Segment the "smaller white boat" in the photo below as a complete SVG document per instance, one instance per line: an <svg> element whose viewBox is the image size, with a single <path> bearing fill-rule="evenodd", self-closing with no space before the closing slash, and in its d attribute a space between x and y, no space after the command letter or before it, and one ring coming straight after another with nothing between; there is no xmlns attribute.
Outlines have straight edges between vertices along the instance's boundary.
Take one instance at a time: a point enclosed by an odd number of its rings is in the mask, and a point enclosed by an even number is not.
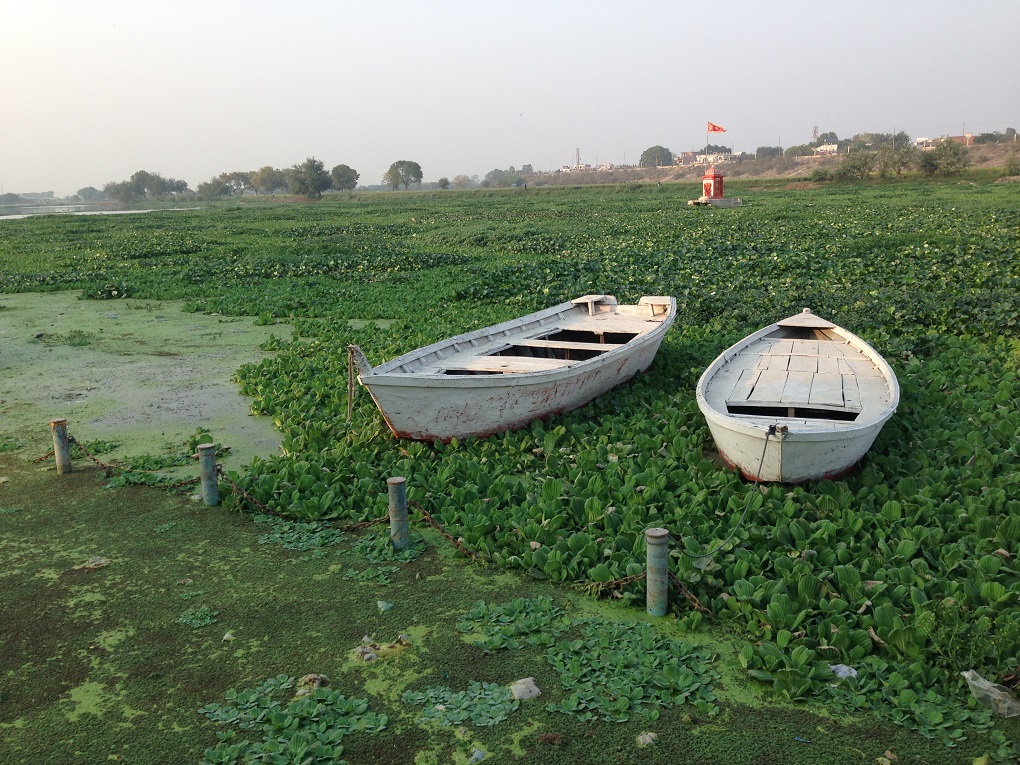
<svg viewBox="0 0 1020 765"><path fill-rule="evenodd" d="M698 382L696 397L722 459L750 480L790 483L838 477L849 472L870 448L881 429L894 413L899 401L899 384L890 366L867 342L850 332L806 310L754 333L723 352L707 369Z"/></svg>
<svg viewBox="0 0 1020 765"><path fill-rule="evenodd" d="M448 441L472 436L482 437L523 427L533 420L576 409L649 367L676 314L675 298L643 296L637 305L619 305L611 295L587 295L517 319L450 338L400 356L374 368L356 346L351 346L361 383L367 388L393 433L400 438Z"/></svg>

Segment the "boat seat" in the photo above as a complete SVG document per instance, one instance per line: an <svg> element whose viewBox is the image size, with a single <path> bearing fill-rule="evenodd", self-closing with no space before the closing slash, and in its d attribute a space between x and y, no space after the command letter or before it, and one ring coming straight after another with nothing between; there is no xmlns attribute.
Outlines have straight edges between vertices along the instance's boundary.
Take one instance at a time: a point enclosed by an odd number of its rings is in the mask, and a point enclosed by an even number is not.
<svg viewBox="0 0 1020 765"><path fill-rule="evenodd" d="M594 343L563 341L539 339L524 339L520 340L513 340L511 345L527 347L572 350L607 351L622 347L624 344L612 343Z"/></svg>
<svg viewBox="0 0 1020 765"><path fill-rule="evenodd" d="M464 358L452 358L438 361L436 367L441 371L465 371L489 373L522 373L542 371L547 371L569 366L576 362L567 360L510 356L473 356Z"/></svg>

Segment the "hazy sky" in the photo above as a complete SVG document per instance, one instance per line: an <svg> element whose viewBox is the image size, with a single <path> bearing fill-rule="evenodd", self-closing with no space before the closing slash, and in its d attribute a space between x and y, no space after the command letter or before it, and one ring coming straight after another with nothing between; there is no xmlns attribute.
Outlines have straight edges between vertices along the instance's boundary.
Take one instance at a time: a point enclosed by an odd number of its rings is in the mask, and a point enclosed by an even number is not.
<svg viewBox="0 0 1020 765"><path fill-rule="evenodd" d="M149 170L197 184L224 171L291 166L313 155L330 167L344 162L360 172L362 184L377 184L392 161L418 161L427 181L530 163L542 171L573 163L578 147L582 162L636 163L643 150L658 143L676 152L702 147L709 119L728 130L711 138L740 150L808 143L814 126L846 138L860 132L906 131L913 137L1020 129L1020 4L1019 0L837 2L752 1L460 0L403 1L231 0L0 0L0 184L7 192L55 191L59 196Z"/></svg>

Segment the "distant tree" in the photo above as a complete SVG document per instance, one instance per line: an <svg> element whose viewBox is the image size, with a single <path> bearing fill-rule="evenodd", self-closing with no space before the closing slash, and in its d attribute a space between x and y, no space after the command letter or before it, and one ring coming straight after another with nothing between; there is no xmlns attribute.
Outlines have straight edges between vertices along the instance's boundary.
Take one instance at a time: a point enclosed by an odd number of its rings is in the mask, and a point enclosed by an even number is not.
<svg viewBox="0 0 1020 765"><path fill-rule="evenodd" d="M673 156L669 149L658 144L647 149L642 153L638 164L643 167L648 167L671 166L673 163Z"/></svg>
<svg viewBox="0 0 1020 765"><path fill-rule="evenodd" d="M782 151L781 147L775 146L760 146L756 149L755 156L756 159L768 159L782 156Z"/></svg>
<svg viewBox="0 0 1020 765"><path fill-rule="evenodd" d="M833 172L833 179L842 181L868 178L875 165L875 154L870 152L858 151L846 155L839 165Z"/></svg>
<svg viewBox="0 0 1020 765"><path fill-rule="evenodd" d="M876 154L876 161L875 166L880 177L886 177L890 172L894 172L898 177L904 171L914 166L916 162L917 149L909 143L904 143L900 146L890 143L882 146Z"/></svg>
<svg viewBox="0 0 1020 765"><path fill-rule="evenodd" d="M473 178L465 174L458 174L453 179L452 183L454 188L459 189L464 189L472 187L474 184Z"/></svg>
<svg viewBox="0 0 1020 765"><path fill-rule="evenodd" d="M357 171L345 164L341 164L332 168L330 175L331 178L332 188L338 191L344 191L351 192L356 188L360 175Z"/></svg>
<svg viewBox="0 0 1020 765"><path fill-rule="evenodd" d="M839 139L836 133L831 131L820 134L817 140L812 142L811 145L816 147L817 146L828 144L839 144Z"/></svg>
<svg viewBox="0 0 1020 765"><path fill-rule="evenodd" d="M242 196L246 190L254 190L254 186L252 180L252 173L243 171L235 171L227 173L223 173L218 177L220 181L227 185L231 188L233 195Z"/></svg>
<svg viewBox="0 0 1020 765"><path fill-rule="evenodd" d="M268 195L278 191L286 190L288 187L287 172L283 170L274 168L270 166L265 166L251 173L251 180L252 186L256 194L264 194Z"/></svg>
<svg viewBox="0 0 1020 765"><path fill-rule="evenodd" d="M127 181L106 183L103 190L107 197L125 203L129 203L141 201L148 199L160 199L173 194L181 194L188 191L188 185L185 181L172 178L166 178L158 173L151 173L147 171L136 171Z"/></svg>
<svg viewBox="0 0 1020 765"><path fill-rule="evenodd" d="M325 170L323 162L313 157L308 157L304 163L293 166L288 174L288 182L291 193L300 194L309 198L321 198L322 192L331 188L332 182L329 173Z"/></svg>
<svg viewBox="0 0 1020 765"><path fill-rule="evenodd" d="M961 144L944 138L934 149L921 151L917 153L916 167L924 176L931 177L936 175L947 177L958 174L969 165L969 157L967 149Z"/></svg>
<svg viewBox="0 0 1020 765"><path fill-rule="evenodd" d="M445 190L449 189L451 183L449 179L445 177L441 177L438 181L438 185L441 190Z"/></svg>
<svg viewBox="0 0 1020 765"><path fill-rule="evenodd" d="M513 186L521 186L525 183L523 178L512 165L511 167L506 170L495 169L487 173L481 183L481 186L485 188L505 188Z"/></svg>
<svg viewBox="0 0 1020 765"><path fill-rule="evenodd" d="M521 175L530 175L534 174L533 165L529 163L530 164L524 164L520 170Z"/></svg>
<svg viewBox="0 0 1020 765"><path fill-rule="evenodd" d="M197 196L202 200L211 201L232 195L233 191L232 187L222 180L222 175L203 183L199 183L196 189Z"/></svg>
<svg viewBox="0 0 1020 765"><path fill-rule="evenodd" d="M724 145L719 145L707 144L705 149L705 153L712 154L732 154L732 149Z"/></svg>
<svg viewBox="0 0 1020 765"><path fill-rule="evenodd" d="M395 190L402 184L406 191L411 183L421 183L423 177L423 173L420 165L416 162L405 160L401 160L393 163L384 175L383 182Z"/></svg>
<svg viewBox="0 0 1020 765"><path fill-rule="evenodd" d="M14 205L23 203L25 201L18 193L5 193L0 195L0 205Z"/></svg>
<svg viewBox="0 0 1020 765"><path fill-rule="evenodd" d="M79 189L76 194L81 201L85 203L92 203L104 201L106 197L103 192L93 187L90 186Z"/></svg>
<svg viewBox="0 0 1020 765"><path fill-rule="evenodd" d="M789 147L783 152L786 157L799 157L814 156L814 151L811 145L806 144L802 145L798 145Z"/></svg>
<svg viewBox="0 0 1020 765"><path fill-rule="evenodd" d="M125 204L133 202L137 200L135 189L128 181L116 182L111 181L104 185L103 191L108 198Z"/></svg>

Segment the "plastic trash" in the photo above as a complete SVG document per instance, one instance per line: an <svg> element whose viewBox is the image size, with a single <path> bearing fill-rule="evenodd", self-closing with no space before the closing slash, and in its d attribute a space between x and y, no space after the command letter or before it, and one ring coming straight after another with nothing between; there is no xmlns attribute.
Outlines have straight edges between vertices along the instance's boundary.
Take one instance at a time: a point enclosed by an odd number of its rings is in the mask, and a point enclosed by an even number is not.
<svg viewBox="0 0 1020 765"><path fill-rule="evenodd" d="M395 607L393 604L382 600L377 600L377 606L381 614Z"/></svg>
<svg viewBox="0 0 1020 765"><path fill-rule="evenodd" d="M960 673L965 679L974 698L981 704L990 708L1002 717L1013 717L1020 716L1020 703L1006 687L992 683L985 679L974 670L968 670Z"/></svg>
<svg viewBox="0 0 1020 765"><path fill-rule="evenodd" d="M485 758L486 754L484 751L474 748L469 763L475 763L479 762Z"/></svg>
<svg viewBox="0 0 1020 765"><path fill-rule="evenodd" d="M532 677L517 680L508 687L516 700L525 700L534 698L542 693Z"/></svg>
<svg viewBox="0 0 1020 765"><path fill-rule="evenodd" d="M829 670L833 672L837 677L842 678L852 677L857 678L857 670L844 664L836 664L834 665L828 665Z"/></svg>
<svg viewBox="0 0 1020 765"><path fill-rule="evenodd" d="M645 731L638 735L636 740L637 746L642 748L652 746L656 741L658 737L657 733Z"/></svg>

